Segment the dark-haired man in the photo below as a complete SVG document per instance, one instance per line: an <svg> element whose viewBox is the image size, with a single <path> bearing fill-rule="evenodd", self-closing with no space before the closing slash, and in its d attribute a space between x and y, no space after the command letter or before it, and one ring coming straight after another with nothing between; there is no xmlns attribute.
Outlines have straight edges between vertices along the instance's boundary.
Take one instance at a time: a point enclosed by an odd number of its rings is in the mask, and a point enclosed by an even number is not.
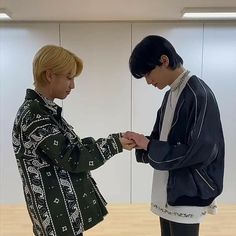
<svg viewBox="0 0 236 236"><path fill-rule="evenodd" d="M214 213L216 206L215 199L222 191L223 185L224 163L224 140L218 106L214 95L210 88L200 79L191 73L183 67L183 61L176 51L172 44L166 39L160 36L150 35L145 38L134 48L129 61L131 74L137 79L145 77L147 83L161 89L170 86L170 90L166 92L161 106L158 111L156 121L151 135L146 137L142 134L131 132L125 132L124 137L134 140L136 143L136 157L138 162L149 163L154 169L151 210L156 214L160 217L161 233L162 236L199 236L199 225L203 218L208 213Z"/></svg>

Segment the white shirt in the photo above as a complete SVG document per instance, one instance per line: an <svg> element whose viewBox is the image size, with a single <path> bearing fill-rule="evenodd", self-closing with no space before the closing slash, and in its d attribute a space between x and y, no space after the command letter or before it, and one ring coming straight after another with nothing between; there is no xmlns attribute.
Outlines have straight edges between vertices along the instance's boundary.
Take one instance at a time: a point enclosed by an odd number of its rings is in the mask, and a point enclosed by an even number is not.
<svg viewBox="0 0 236 236"><path fill-rule="evenodd" d="M167 171L154 170L152 191L151 210L153 213L163 218L174 222L190 224L199 223L201 222L203 218L207 213L214 214L216 213L216 203L214 202L209 206L205 207L189 206L171 206L167 204L167 185L169 172ZM173 119L174 114L176 105L180 95L183 89L191 76L188 71L184 71L170 86L171 90L169 94L165 111L160 137L160 141L166 141L170 130Z"/></svg>

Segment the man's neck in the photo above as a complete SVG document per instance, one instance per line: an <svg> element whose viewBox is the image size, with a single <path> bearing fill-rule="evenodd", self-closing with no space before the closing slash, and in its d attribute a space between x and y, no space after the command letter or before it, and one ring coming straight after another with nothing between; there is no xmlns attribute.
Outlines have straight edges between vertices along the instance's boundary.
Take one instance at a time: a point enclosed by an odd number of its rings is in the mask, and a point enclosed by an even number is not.
<svg viewBox="0 0 236 236"><path fill-rule="evenodd" d="M179 67L172 71L171 74L170 78L169 85L173 83L179 76L180 75L185 71L185 68L181 66L182 67Z"/></svg>
<svg viewBox="0 0 236 236"><path fill-rule="evenodd" d="M35 87L35 90L36 92L49 100L53 101L54 100L50 95L49 91L46 90L48 89L43 88Z"/></svg>

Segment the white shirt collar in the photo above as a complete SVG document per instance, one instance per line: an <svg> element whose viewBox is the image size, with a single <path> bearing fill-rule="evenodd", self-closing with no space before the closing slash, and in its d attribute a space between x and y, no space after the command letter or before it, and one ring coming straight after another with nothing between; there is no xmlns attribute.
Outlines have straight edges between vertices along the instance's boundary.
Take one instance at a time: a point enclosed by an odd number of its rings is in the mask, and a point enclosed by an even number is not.
<svg viewBox="0 0 236 236"><path fill-rule="evenodd" d="M183 82L187 76L190 72L191 71L185 70L176 78L176 80L169 86L171 87L171 91L173 91L177 89Z"/></svg>

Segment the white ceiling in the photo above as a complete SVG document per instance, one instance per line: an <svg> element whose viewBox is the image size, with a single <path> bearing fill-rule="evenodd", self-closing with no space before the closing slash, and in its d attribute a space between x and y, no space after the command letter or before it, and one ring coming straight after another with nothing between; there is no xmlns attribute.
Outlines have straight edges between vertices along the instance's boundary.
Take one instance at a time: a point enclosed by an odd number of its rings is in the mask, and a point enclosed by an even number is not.
<svg viewBox="0 0 236 236"><path fill-rule="evenodd" d="M0 8L6 8L11 14L14 21L134 21L157 20L181 20L181 11L186 7L223 7L221 8L230 7L236 7L236 0L0 0Z"/></svg>

